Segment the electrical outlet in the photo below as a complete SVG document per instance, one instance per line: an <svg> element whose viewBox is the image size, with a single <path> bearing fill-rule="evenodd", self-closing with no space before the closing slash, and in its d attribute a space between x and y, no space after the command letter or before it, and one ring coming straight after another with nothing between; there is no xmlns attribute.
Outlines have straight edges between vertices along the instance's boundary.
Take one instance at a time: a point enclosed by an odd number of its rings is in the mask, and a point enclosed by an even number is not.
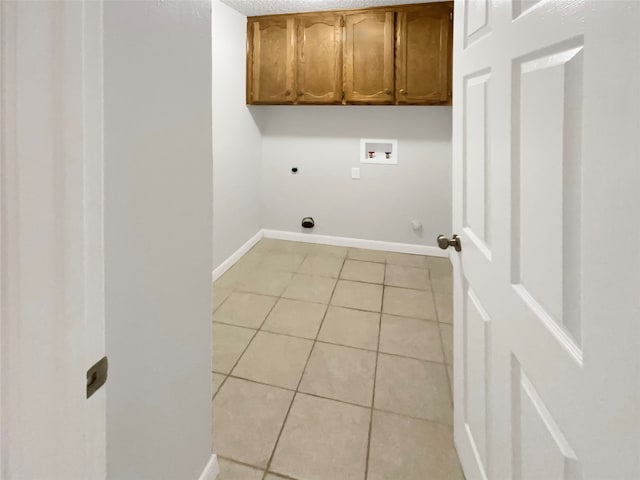
<svg viewBox="0 0 640 480"><path fill-rule="evenodd" d="M356 167L355 166L352 170L351 175L352 179L360 179L360 168Z"/></svg>

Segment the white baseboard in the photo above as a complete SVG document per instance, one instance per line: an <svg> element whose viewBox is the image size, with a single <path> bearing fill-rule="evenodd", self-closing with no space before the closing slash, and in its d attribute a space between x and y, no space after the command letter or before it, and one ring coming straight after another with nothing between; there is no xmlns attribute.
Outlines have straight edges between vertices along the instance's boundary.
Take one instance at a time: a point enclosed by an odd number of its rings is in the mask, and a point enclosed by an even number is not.
<svg viewBox="0 0 640 480"><path fill-rule="evenodd" d="M217 457L214 453L210 458L198 480L216 480L220 471L219 466L217 461Z"/></svg>
<svg viewBox="0 0 640 480"><path fill-rule="evenodd" d="M424 255L440 257L449 257L448 251L432 246L361 239L335 236L321 235L309 233L282 231L266 229L261 232L265 238L331 245L358 248L378 250L393 252Z"/></svg>
<svg viewBox="0 0 640 480"><path fill-rule="evenodd" d="M434 246L372 240L360 239L345 237L322 235L307 233L263 229L258 232L216 268L212 273L212 281L214 282L219 278L228 270L259 241L263 238L268 238L301 242L377 250L440 257L449 257L449 252Z"/></svg>
<svg viewBox="0 0 640 480"><path fill-rule="evenodd" d="M223 262L219 266L213 270L212 275L212 281L215 282L219 278L241 258L245 254L260 240L263 238L263 230L260 230L236 251Z"/></svg>

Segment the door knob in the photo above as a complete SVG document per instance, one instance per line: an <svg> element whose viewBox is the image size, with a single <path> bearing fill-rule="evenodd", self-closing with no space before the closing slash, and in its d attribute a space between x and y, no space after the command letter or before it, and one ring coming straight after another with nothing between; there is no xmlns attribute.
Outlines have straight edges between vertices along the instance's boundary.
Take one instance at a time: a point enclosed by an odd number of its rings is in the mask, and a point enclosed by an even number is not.
<svg viewBox="0 0 640 480"><path fill-rule="evenodd" d="M407 95L407 93L405 89L400 89L399 92L402 95Z"/></svg>
<svg viewBox="0 0 640 480"><path fill-rule="evenodd" d="M459 236L456 234L454 234L451 239L450 239L443 235L439 235L437 238L438 245L441 249L445 250L450 247L454 247L457 252L461 252L461 244Z"/></svg>

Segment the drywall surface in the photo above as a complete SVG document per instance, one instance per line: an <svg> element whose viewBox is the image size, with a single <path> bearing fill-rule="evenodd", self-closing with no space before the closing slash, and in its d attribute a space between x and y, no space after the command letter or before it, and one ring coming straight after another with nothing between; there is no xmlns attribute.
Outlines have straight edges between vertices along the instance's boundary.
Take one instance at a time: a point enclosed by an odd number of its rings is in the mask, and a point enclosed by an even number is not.
<svg viewBox="0 0 640 480"><path fill-rule="evenodd" d="M105 192L106 349L110 362L107 388L107 478L115 480L196 480L211 457L211 244L212 192L211 115L211 18L209 1L118 2L110 1L104 4L105 98Z"/></svg>
<svg viewBox="0 0 640 480"><path fill-rule="evenodd" d="M451 107L335 106L262 107L261 127L263 134L262 156L263 164L263 225L266 229L301 231L301 218L311 215L317 224L312 233L394 242L435 245L439 233L449 234L451 229ZM360 138L398 139L398 165L359 164ZM352 167L360 167L361 180L351 180ZM410 225L414 218L422 223L423 228L415 232ZM300 168L296 176L290 172L293 166Z"/></svg>
<svg viewBox="0 0 640 480"><path fill-rule="evenodd" d="M245 103L246 17L221 2L213 0L213 128L214 210L213 249L214 267L218 266L261 229L260 208L260 171L261 135L254 119L259 113L254 107L248 108Z"/></svg>

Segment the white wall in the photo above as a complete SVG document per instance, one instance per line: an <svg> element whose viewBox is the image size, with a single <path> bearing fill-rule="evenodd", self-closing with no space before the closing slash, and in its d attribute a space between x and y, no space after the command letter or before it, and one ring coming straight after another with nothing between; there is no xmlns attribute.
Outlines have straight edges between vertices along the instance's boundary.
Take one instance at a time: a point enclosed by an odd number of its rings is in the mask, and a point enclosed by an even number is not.
<svg viewBox="0 0 640 480"><path fill-rule="evenodd" d="M384 241L433 245L438 234L449 234L451 230L451 107L335 106L287 106L270 107L263 107L261 122L263 137L262 154L263 228L290 231L301 231L300 222L304 216L313 216L317 224L313 233ZM384 165L359 164L359 138L393 138L399 141L399 165ZM423 229L416 233L409 224L413 218L422 221ZM351 180L351 167L361 167L361 180ZM291 175L292 166L300 168L298 175Z"/></svg>
<svg viewBox="0 0 640 480"><path fill-rule="evenodd" d="M209 1L122 2L109 0L104 6L105 90L105 210L106 338L110 369L107 387L107 478L117 480L195 480L211 456L211 229L212 207L211 100L211 26Z"/></svg>
<svg viewBox="0 0 640 480"><path fill-rule="evenodd" d="M214 202L213 263L216 268L261 228L260 207L260 170L261 136L253 115L257 115L255 109L245 106L246 17L218 0L213 0L213 69L215 73L213 81L213 138Z"/></svg>

